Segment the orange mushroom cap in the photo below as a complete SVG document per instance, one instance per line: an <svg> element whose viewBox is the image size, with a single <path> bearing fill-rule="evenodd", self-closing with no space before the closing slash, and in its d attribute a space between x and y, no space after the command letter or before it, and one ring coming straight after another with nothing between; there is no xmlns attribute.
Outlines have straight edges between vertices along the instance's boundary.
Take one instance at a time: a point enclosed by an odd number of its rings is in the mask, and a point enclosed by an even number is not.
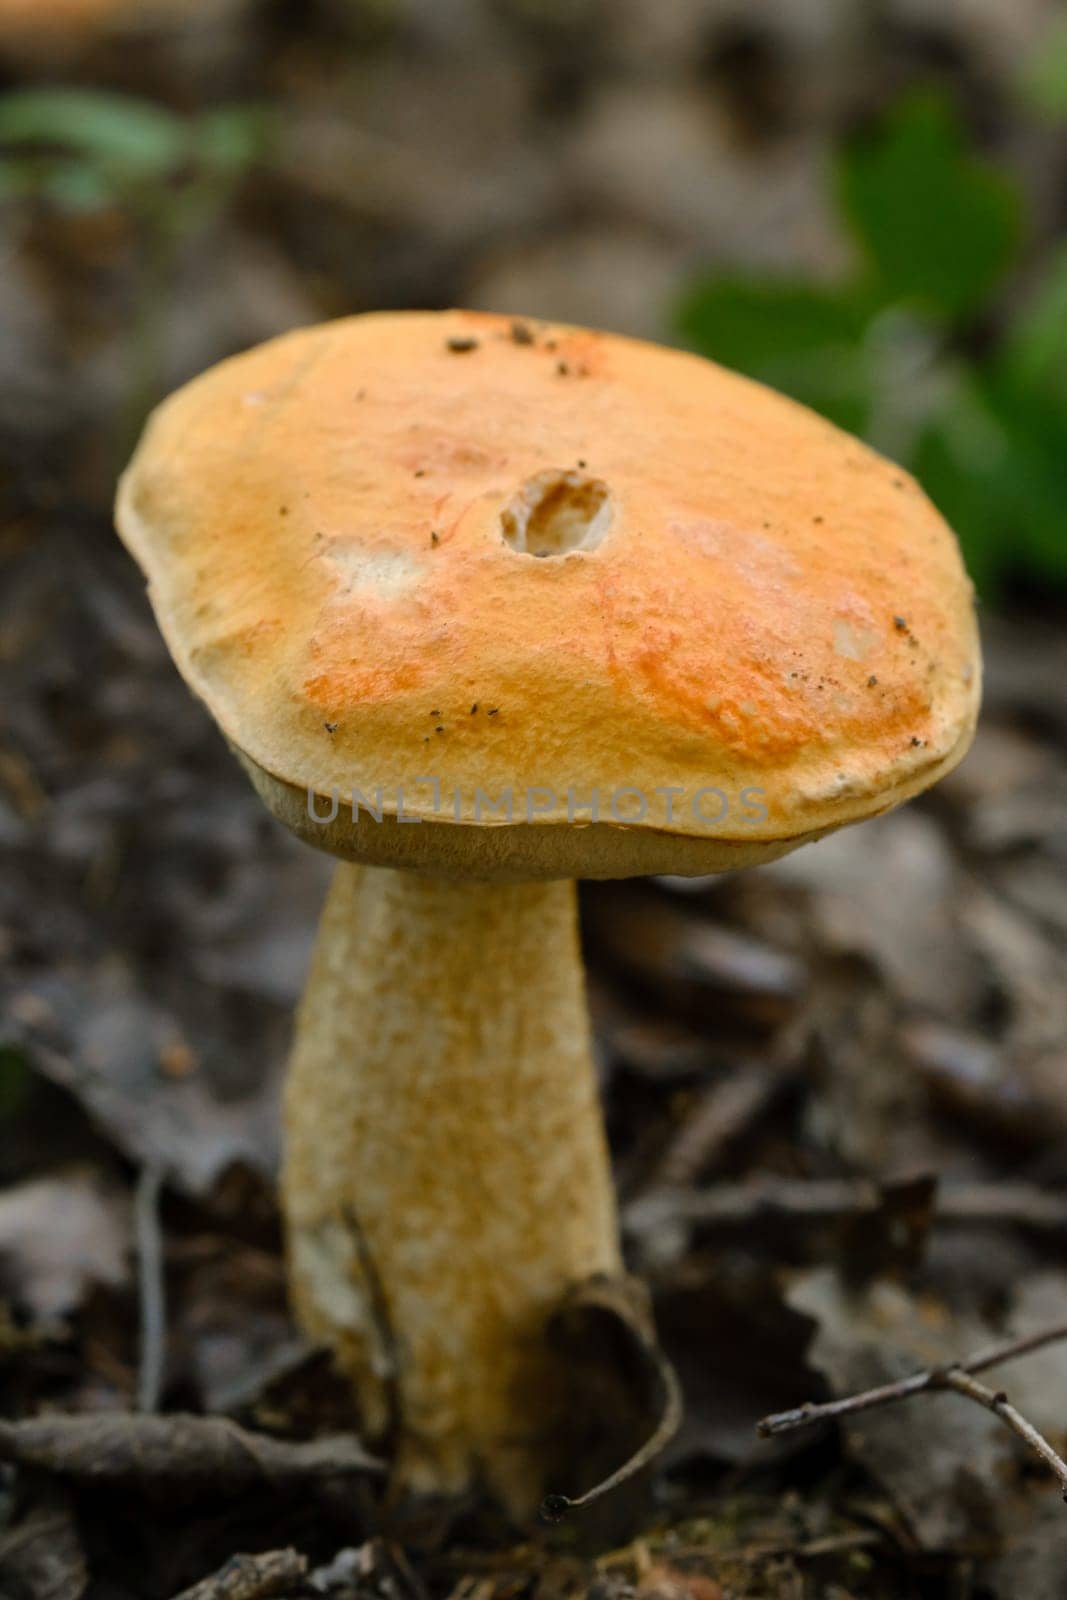
<svg viewBox="0 0 1067 1600"><path fill-rule="evenodd" d="M588 874L652 870L696 871L777 853L831 828L875 814L927 787L958 761L971 741L981 692L972 589L950 529L908 474L806 409L705 359L604 333L458 311L366 315L290 334L226 362L181 389L156 411L120 487L118 527L148 577L153 605L180 669L252 768L297 793L379 796L386 816L421 816L445 851L513 821L535 840L531 876L567 875L604 847ZM297 830L343 854L392 861L391 847L316 836L314 825ZM512 817L488 803L512 793Z"/></svg>

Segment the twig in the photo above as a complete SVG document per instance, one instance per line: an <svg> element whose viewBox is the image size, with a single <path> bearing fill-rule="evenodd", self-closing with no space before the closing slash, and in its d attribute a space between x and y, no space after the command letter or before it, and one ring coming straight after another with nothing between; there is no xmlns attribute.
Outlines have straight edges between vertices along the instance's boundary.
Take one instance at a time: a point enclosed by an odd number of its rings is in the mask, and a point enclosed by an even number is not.
<svg viewBox="0 0 1067 1600"><path fill-rule="evenodd" d="M1015 1434L1032 1449L1058 1479L1063 1497L1067 1502L1067 1465L1040 1432L1011 1404L1003 1391L995 1391L958 1368L949 1368L941 1374L937 1386L951 1389L982 1405L999 1417Z"/></svg>
<svg viewBox="0 0 1067 1600"><path fill-rule="evenodd" d="M847 1397L820 1404L810 1403L766 1417L756 1425L757 1434L765 1439L819 1423L892 1404L939 1386L943 1373L948 1369L973 1375L1030 1353L1067 1337L1067 1321L1033 1333L995 1345L948 1368L934 1368L918 1372L900 1380Z"/></svg>
<svg viewBox="0 0 1067 1600"><path fill-rule="evenodd" d="M795 1544L783 1539L754 1539L742 1545L715 1549L715 1559L718 1564L735 1563L753 1564L781 1557L812 1560L827 1556L886 1545L888 1541L884 1529L870 1528L831 1534ZM706 1546L671 1543L669 1556L673 1565L708 1560L709 1551ZM614 1552L597 1563L611 1566L617 1559Z"/></svg>
<svg viewBox="0 0 1067 1600"><path fill-rule="evenodd" d="M348 1434L300 1442L249 1431L226 1418L183 1415L147 1416L130 1413L101 1412L72 1415L49 1414L16 1422L0 1421L0 1458L72 1479L119 1486L133 1482L145 1487L170 1490L179 1485L188 1490L207 1489L216 1497L266 1488L278 1488L384 1471L383 1463L368 1454L358 1439Z"/></svg>
<svg viewBox="0 0 1067 1600"><path fill-rule="evenodd" d="M286 1593L301 1584L308 1570L307 1559L291 1548L258 1554L239 1554L232 1557L216 1572L183 1591L175 1600L263 1600Z"/></svg>
<svg viewBox="0 0 1067 1600"><path fill-rule="evenodd" d="M711 1085L703 1092L668 1145L658 1165L651 1188L679 1189L692 1182L716 1160L725 1149L749 1129L766 1110L787 1081L784 1073L748 1064Z"/></svg>
<svg viewBox="0 0 1067 1600"><path fill-rule="evenodd" d="M166 1314L163 1243L159 1212L163 1175L159 1167L150 1164L143 1167L136 1189L135 1216L140 1298L140 1358L137 1395L137 1409L148 1414L158 1411L162 1392L166 1353Z"/></svg>
<svg viewBox="0 0 1067 1600"><path fill-rule="evenodd" d="M756 1432L762 1438L776 1436L819 1423L887 1406L924 1392L952 1390L986 1407L997 1416L1040 1457L1056 1476L1067 1501L1067 1465L1039 1431L1010 1403L1004 1391L996 1391L977 1381L974 1375L1067 1338L1067 1321L990 1347L963 1361L925 1370L885 1385L822 1404L808 1403L800 1407L768 1416L757 1423Z"/></svg>
<svg viewBox="0 0 1067 1600"><path fill-rule="evenodd" d="M781 1540L754 1541L738 1548L728 1548L716 1553L716 1560L721 1564L732 1562L755 1564L775 1558L789 1557L795 1560L810 1560L878 1547L886 1543L884 1532L876 1529L858 1529L845 1533L830 1535L794 1545ZM672 1548L672 1557L676 1562L692 1554L707 1557L707 1549L688 1550L684 1547Z"/></svg>

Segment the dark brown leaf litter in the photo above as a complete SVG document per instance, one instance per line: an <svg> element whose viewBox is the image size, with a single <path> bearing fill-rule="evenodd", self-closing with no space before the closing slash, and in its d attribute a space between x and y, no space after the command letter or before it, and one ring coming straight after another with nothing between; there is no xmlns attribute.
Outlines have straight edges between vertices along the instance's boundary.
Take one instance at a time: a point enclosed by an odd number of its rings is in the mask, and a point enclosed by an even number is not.
<svg viewBox="0 0 1067 1600"><path fill-rule="evenodd" d="M89 968L77 978L61 974L34 980L10 994L10 1012L15 1025L7 1037L31 1053L37 1069L77 1098L123 1154L135 1162L161 1167L173 1181L194 1195L208 1192L232 1166L244 1164L272 1177L277 1165L279 1059L242 1098L221 1098L212 1083L210 1069L176 1076L166 1068L180 1035L173 1015L131 990L112 962L106 972ZM196 1057L212 1061L217 1046L201 1045Z"/></svg>
<svg viewBox="0 0 1067 1600"><path fill-rule="evenodd" d="M720 1034L735 1028L772 1029L793 1015L804 994L806 979L803 963L764 942L701 916L699 905L684 906L647 884L598 885L586 896L585 917L594 962L608 963L619 975L641 986L672 1017L686 1019Z"/></svg>

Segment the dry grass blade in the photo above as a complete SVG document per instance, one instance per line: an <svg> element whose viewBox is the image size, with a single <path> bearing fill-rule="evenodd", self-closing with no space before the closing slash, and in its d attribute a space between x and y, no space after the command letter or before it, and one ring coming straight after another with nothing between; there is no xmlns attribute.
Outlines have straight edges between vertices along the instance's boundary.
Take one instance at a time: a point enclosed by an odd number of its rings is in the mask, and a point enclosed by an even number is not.
<svg viewBox="0 0 1067 1600"><path fill-rule="evenodd" d="M645 1295L632 1278L618 1277L591 1280L578 1288L572 1298L571 1312L585 1301L587 1308L597 1307L617 1319L618 1325L626 1330L653 1381L658 1419L651 1433L621 1464L580 1496L550 1493L542 1500L541 1513L546 1521L559 1522L571 1511L589 1506L634 1479L660 1455L680 1427L683 1415L683 1398L677 1374L659 1346Z"/></svg>

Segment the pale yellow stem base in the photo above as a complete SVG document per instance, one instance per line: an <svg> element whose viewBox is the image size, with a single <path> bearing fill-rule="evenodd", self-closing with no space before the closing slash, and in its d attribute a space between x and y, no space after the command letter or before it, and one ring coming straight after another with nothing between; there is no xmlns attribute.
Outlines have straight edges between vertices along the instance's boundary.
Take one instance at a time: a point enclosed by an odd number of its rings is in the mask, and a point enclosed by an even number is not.
<svg viewBox="0 0 1067 1600"><path fill-rule="evenodd" d="M546 1319L570 1286L592 1274L620 1270L615 1205L592 1061L572 883L500 884L444 882L386 869L341 865L331 890L299 1019L286 1103L287 1154L284 1190L295 1306L308 1333L332 1346L355 1386L365 1426L372 1436L393 1431L399 1486L423 1492L455 1492L483 1480L515 1514L526 1515L537 1501L560 1422L561 1382L542 1337Z"/></svg>

